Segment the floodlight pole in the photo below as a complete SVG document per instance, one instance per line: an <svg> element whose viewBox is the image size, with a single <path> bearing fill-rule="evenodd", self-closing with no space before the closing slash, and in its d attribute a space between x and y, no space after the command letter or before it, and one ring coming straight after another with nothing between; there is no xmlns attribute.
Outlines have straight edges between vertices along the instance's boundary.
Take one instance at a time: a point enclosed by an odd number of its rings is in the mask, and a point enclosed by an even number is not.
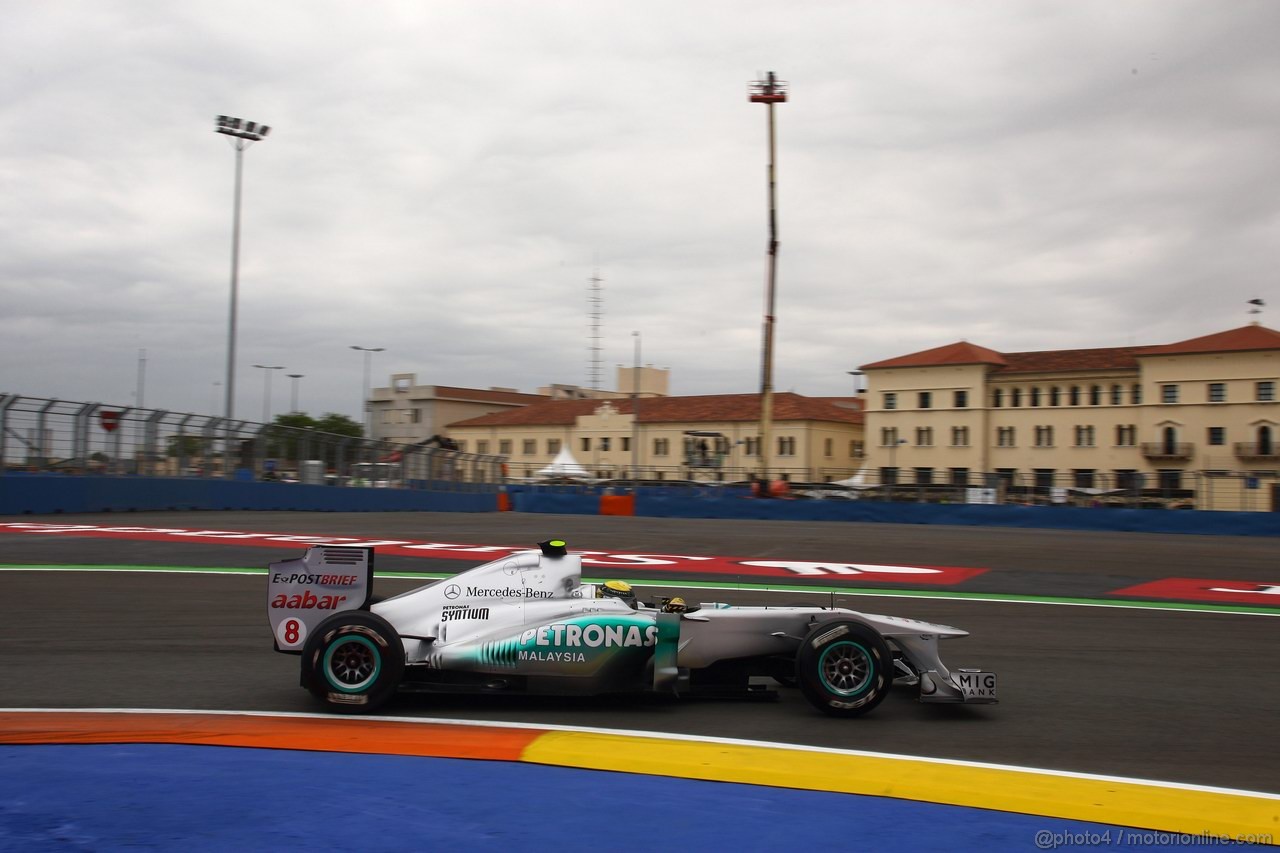
<svg viewBox="0 0 1280 853"><path fill-rule="evenodd" d="M369 399L371 376L371 357L373 353L385 351L382 347L369 348L351 345L350 349L364 352L364 378L362 391L366 438L372 438L372 407Z"/></svg>
<svg viewBox="0 0 1280 853"><path fill-rule="evenodd" d="M299 414L299 380L306 375L301 374L287 374L292 381L291 409L291 413Z"/></svg>
<svg viewBox="0 0 1280 853"><path fill-rule="evenodd" d="M765 78L749 83L749 100L753 103L764 103L767 108L767 126L769 157L767 176L768 181L769 233L766 292L763 328L761 393L760 443L759 454L763 477L767 482L771 465L771 445L773 397L773 360L778 242L776 191L776 139L774 115L774 104L787 102L788 84L777 79L774 72L768 72Z"/></svg>
<svg viewBox="0 0 1280 853"><path fill-rule="evenodd" d="M228 421L232 420L234 405L235 363L238 303L238 279L242 186L243 151L252 143L263 139L271 132L269 126L229 116L217 116L215 132L233 137L233 146L236 152L235 165L232 254L225 399L225 416Z"/></svg>

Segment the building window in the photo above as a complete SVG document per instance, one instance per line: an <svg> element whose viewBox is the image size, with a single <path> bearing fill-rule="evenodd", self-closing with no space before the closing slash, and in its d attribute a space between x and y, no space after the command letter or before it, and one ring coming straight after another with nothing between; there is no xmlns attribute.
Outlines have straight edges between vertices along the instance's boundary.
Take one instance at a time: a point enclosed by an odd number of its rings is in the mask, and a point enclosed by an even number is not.
<svg viewBox="0 0 1280 853"><path fill-rule="evenodd" d="M1074 430L1076 447L1091 447L1095 446L1095 428L1092 426L1076 426Z"/></svg>
<svg viewBox="0 0 1280 853"><path fill-rule="evenodd" d="M1140 384L1134 384L1131 389L1131 403L1135 405L1140 405L1142 402L1142 388Z"/></svg>
<svg viewBox="0 0 1280 853"><path fill-rule="evenodd" d="M918 427L915 432L917 445L926 447L933 446L933 431L932 427Z"/></svg>
<svg viewBox="0 0 1280 853"><path fill-rule="evenodd" d="M918 408L923 409L930 409L932 406L932 394L928 391L918 392Z"/></svg>
<svg viewBox="0 0 1280 853"><path fill-rule="evenodd" d="M477 453L483 455L487 454L489 451L489 440L477 440Z"/></svg>
<svg viewBox="0 0 1280 853"><path fill-rule="evenodd" d="M1162 491L1167 492L1182 489L1182 471L1179 469L1161 469L1157 471L1158 485Z"/></svg>
<svg viewBox="0 0 1280 853"><path fill-rule="evenodd" d="M1101 404L1101 396L1102 390L1100 386L1096 385L1091 385L1089 393L1089 405L1096 406Z"/></svg>
<svg viewBox="0 0 1280 853"><path fill-rule="evenodd" d="M898 443L898 432L897 428L889 427L891 428L881 428L881 446L896 446Z"/></svg>
<svg viewBox="0 0 1280 853"><path fill-rule="evenodd" d="M957 390L953 392L953 404L954 408L968 408L968 390Z"/></svg>
<svg viewBox="0 0 1280 853"><path fill-rule="evenodd" d="M954 486L968 486L969 482L969 468L950 468L950 484Z"/></svg>
<svg viewBox="0 0 1280 853"><path fill-rule="evenodd" d="M864 455L863 441L859 440L850 440L849 445L849 454L851 458L860 458Z"/></svg>
<svg viewBox="0 0 1280 853"><path fill-rule="evenodd" d="M587 452L591 450L591 437L581 437L581 451Z"/></svg>
<svg viewBox="0 0 1280 853"><path fill-rule="evenodd" d="M498 441L499 455L506 456L510 456L512 449L512 441L509 439L504 439Z"/></svg>
<svg viewBox="0 0 1280 853"><path fill-rule="evenodd" d="M897 408L897 396L896 392L884 392L883 397L883 408L887 410L892 410Z"/></svg>
<svg viewBox="0 0 1280 853"><path fill-rule="evenodd" d="M1030 393L1030 405L1033 407L1039 407L1041 404L1041 389L1037 386L1031 388Z"/></svg>
<svg viewBox="0 0 1280 853"><path fill-rule="evenodd" d="M1115 477L1115 484L1118 489L1134 491L1142 488L1142 475L1137 471L1133 469L1117 469L1114 471Z"/></svg>
<svg viewBox="0 0 1280 853"><path fill-rule="evenodd" d="M1053 447L1053 426L1035 426L1035 447Z"/></svg>
<svg viewBox="0 0 1280 853"><path fill-rule="evenodd" d="M923 467L914 468L915 480L916 484L923 485L929 485L933 483L933 478L934 472L933 468Z"/></svg>
<svg viewBox="0 0 1280 853"><path fill-rule="evenodd" d="M1034 469L1035 485L1037 489L1046 490L1053 488L1055 484L1056 469Z"/></svg>
<svg viewBox="0 0 1280 853"><path fill-rule="evenodd" d="M779 456L794 456L796 451L796 439L793 437L779 437L777 440L777 452Z"/></svg>
<svg viewBox="0 0 1280 853"><path fill-rule="evenodd" d="M669 448L670 446L668 438L655 438L653 441L653 452L655 456L660 456L664 457L669 455ZM747 449L748 455L757 455L753 452L752 442L758 442L758 439L747 439Z"/></svg>
<svg viewBox="0 0 1280 853"><path fill-rule="evenodd" d="M1117 425L1116 430L1116 446L1134 446L1136 443L1136 425Z"/></svg>
<svg viewBox="0 0 1280 853"><path fill-rule="evenodd" d="M1110 403L1113 405L1122 405L1122 396L1123 390L1121 385L1112 385L1110 391Z"/></svg>
<svg viewBox="0 0 1280 853"><path fill-rule="evenodd" d="M1178 402L1179 390L1179 386L1175 384L1163 384L1161 387L1161 402L1165 404L1173 404Z"/></svg>
<svg viewBox="0 0 1280 853"><path fill-rule="evenodd" d="M553 456L559 453L561 446L561 439L548 439L546 443L546 453Z"/></svg>
<svg viewBox="0 0 1280 853"><path fill-rule="evenodd" d="M961 447L965 447L969 446L969 427L952 427L951 432L951 442L952 446Z"/></svg>
<svg viewBox="0 0 1280 853"><path fill-rule="evenodd" d="M1080 404L1080 386L1071 386L1069 390L1069 405L1076 406Z"/></svg>
<svg viewBox="0 0 1280 853"><path fill-rule="evenodd" d="M897 485L899 477L899 469L896 467L882 467L880 470L880 481L882 485Z"/></svg>
<svg viewBox="0 0 1280 853"><path fill-rule="evenodd" d="M1226 444L1226 429L1223 427L1209 427L1207 433L1207 443L1210 445L1221 446Z"/></svg>
<svg viewBox="0 0 1280 853"><path fill-rule="evenodd" d="M460 452L466 452L467 448L467 443L464 439L456 442L457 446L457 450Z"/></svg>
<svg viewBox="0 0 1280 853"><path fill-rule="evenodd" d="M1075 469L1073 472L1073 484L1075 488L1082 489L1093 489L1095 481L1095 469Z"/></svg>
<svg viewBox="0 0 1280 853"><path fill-rule="evenodd" d="M524 439L522 442L522 454L525 456L531 456L536 455L536 440L532 439Z"/></svg>
<svg viewBox="0 0 1280 853"><path fill-rule="evenodd" d="M1004 393L1003 389L994 389L992 392L992 408L999 408L1003 406Z"/></svg>
<svg viewBox="0 0 1280 853"><path fill-rule="evenodd" d="M1255 392L1256 400L1260 402L1271 402L1275 401L1275 381L1260 381L1256 383Z"/></svg>
<svg viewBox="0 0 1280 853"><path fill-rule="evenodd" d="M1011 399L1010 406L1016 408L1022 406L1022 390L1019 388L1013 388L1010 393Z"/></svg>
<svg viewBox="0 0 1280 853"><path fill-rule="evenodd" d="M621 450L625 452L626 451L630 451L631 447L631 441L630 437L621 437Z"/></svg>
<svg viewBox="0 0 1280 853"><path fill-rule="evenodd" d="M824 457L829 458L833 456L833 448L834 440L831 438L824 438Z"/></svg>
<svg viewBox="0 0 1280 853"><path fill-rule="evenodd" d="M997 428L997 446L1002 447L1012 447L1016 446L1016 435L1014 426L1002 427Z"/></svg>
<svg viewBox="0 0 1280 853"><path fill-rule="evenodd" d="M1003 488L1007 489L1013 486L1017 477L1017 469L1013 468L997 468L996 473L998 481Z"/></svg>
<svg viewBox="0 0 1280 853"><path fill-rule="evenodd" d="M600 437L600 450L608 452L611 448L611 437Z"/></svg>
<svg viewBox="0 0 1280 853"><path fill-rule="evenodd" d="M1227 398L1227 394L1226 383L1218 382L1208 384L1207 393L1207 400L1211 403L1217 403L1226 402Z"/></svg>
<svg viewBox="0 0 1280 853"><path fill-rule="evenodd" d="M1057 386L1052 386L1050 390L1049 401L1050 406L1060 406L1061 398L1060 388Z"/></svg>

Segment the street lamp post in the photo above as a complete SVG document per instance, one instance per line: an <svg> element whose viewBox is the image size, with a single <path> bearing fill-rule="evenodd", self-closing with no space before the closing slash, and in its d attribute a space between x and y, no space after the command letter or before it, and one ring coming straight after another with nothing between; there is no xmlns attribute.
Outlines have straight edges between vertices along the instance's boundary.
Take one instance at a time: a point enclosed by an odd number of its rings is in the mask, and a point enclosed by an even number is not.
<svg viewBox="0 0 1280 853"><path fill-rule="evenodd" d="M299 413L299 380L306 375L301 374L287 374L292 381L291 402L291 413Z"/></svg>
<svg viewBox="0 0 1280 853"><path fill-rule="evenodd" d="M760 458L763 478L768 481L771 457L773 378L773 352L776 294L776 276L778 247L776 188L776 140L773 105L786 102L788 97L788 84L778 80L773 72L768 72L766 78L749 83L749 102L766 104L769 157L767 174L769 213L769 239L765 307L763 327L760 438Z"/></svg>
<svg viewBox="0 0 1280 853"><path fill-rule="evenodd" d="M641 336L639 331L633 331L634 351L632 394L632 460L631 464L633 481L638 481L639 437L639 374L641 355Z"/></svg>
<svg viewBox="0 0 1280 853"><path fill-rule="evenodd" d="M270 400L271 378L272 372L285 369L285 366L271 366L259 364L254 364L253 367L259 369L263 369L265 374L264 389L264 402L262 423L265 425L270 423Z"/></svg>
<svg viewBox="0 0 1280 853"><path fill-rule="evenodd" d="M235 170L232 253L225 400L225 416L229 423L233 416L238 293L238 279L243 151L251 144L265 138L270 132L269 126L228 116L217 116L215 132L233 137L233 145L236 153Z"/></svg>
<svg viewBox="0 0 1280 853"><path fill-rule="evenodd" d="M380 347L370 348L351 345L350 349L364 352L364 376L362 390L362 405L364 416L366 437L372 438L372 412L369 399L370 387L371 358L373 353L386 350Z"/></svg>

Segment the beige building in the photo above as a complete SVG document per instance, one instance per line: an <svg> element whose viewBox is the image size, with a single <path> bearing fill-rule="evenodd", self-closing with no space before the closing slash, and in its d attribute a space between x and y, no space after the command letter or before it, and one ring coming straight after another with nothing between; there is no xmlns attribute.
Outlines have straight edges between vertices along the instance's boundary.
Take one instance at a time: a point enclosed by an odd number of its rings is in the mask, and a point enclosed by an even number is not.
<svg viewBox="0 0 1280 853"><path fill-rule="evenodd" d="M1280 405L1276 404L1280 376L1280 332L1255 324L1168 345L1013 353L1000 353L965 341L864 365L867 382L866 420L869 466L878 472L882 482L1031 487L1063 501L1069 488L1075 495L1103 493L1113 489L1154 491L1202 509L1266 509L1280 466Z"/></svg>
<svg viewBox="0 0 1280 853"><path fill-rule="evenodd" d="M536 394L522 393L513 388L494 387L479 389L440 385L418 385L416 373L391 374L389 386L371 389L369 403L372 414L372 439L400 444L416 444L437 435L447 435L447 424L493 412L504 411L554 399L612 399L637 395L642 398L666 396L669 385L669 370L648 366L631 368L618 365L617 373L618 391L583 388L575 385L557 384L540 388Z"/></svg>
<svg viewBox="0 0 1280 853"><path fill-rule="evenodd" d="M371 389L372 438L399 444L416 444L437 435L445 435L447 423L492 412L503 411L545 401L547 397L540 394L528 394L505 388L474 389L440 385L418 385L415 373L392 374L389 387Z"/></svg>
<svg viewBox="0 0 1280 853"><path fill-rule="evenodd" d="M554 400L450 423L447 432L467 452L506 456L511 477L533 477L565 448L593 477L628 477L636 470L645 479L740 480L759 472L759 394L643 398L639 399ZM851 398L810 398L789 392L774 394L774 441L773 472L795 481L827 481L850 476L861 464L863 433L859 401Z"/></svg>

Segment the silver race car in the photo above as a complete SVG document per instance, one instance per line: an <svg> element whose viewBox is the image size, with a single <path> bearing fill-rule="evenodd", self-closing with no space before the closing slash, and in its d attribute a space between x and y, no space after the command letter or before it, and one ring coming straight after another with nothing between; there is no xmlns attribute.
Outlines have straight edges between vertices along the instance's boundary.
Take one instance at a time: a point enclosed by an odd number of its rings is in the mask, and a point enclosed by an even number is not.
<svg viewBox="0 0 1280 853"><path fill-rule="evenodd" d="M921 702L994 704L996 674L970 669L948 670L938 657L938 640L966 636L963 630L916 620L822 607L689 606L677 597L648 606L637 601L626 583L583 584L580 556L567 551L564 541L548 540L537 550L519 552L382 601L372 599L374 549L316 544L302 557L269 565L268 610L277 651L301 655L301 684L332 710L347 713L373 712L400 691L565 694L660 692L679 695L748 696L773 692L755 676L798 687L811 705L832 716L857 716L876 708L894 684L917 688Z"/></svg>

